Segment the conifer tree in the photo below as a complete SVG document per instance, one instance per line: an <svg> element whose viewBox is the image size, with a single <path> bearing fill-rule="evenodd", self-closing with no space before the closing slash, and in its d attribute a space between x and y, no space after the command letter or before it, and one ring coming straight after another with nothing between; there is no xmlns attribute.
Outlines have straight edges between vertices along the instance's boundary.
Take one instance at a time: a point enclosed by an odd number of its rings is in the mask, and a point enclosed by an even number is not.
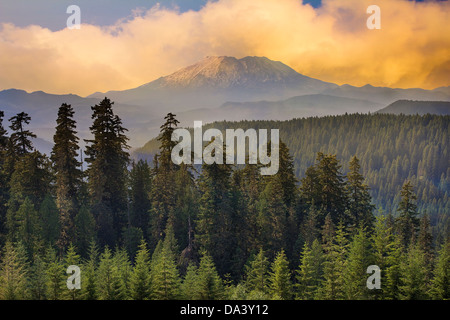
<svg viewBox="0 0 450 320"><path fill-rule="evenodd" d="M401 243L401 238L397 235L395 235L392 240L388 253L386 260L387 265L386 272L386 286L382 285L384 298L391 300L396 300L400 299L400 294L401 278L402 274L401 265L404 255Z"/></svg>
<svg viewBox="0 0 450 320"><path fill-rule="evenodd" d="M403 186L400 194L401 198L398 211L399 211L399 215L396 221L397 231L400 235L402 240L402 245L405 251L407 250L410 244L412 238L415 237L419 227L419 221L416 203L417 197L414 192L414 189L412 185L411 181L407 181Z"/></svg>
<svg viewBox="0 0 450 320"><path fill-rule="evenodd" d="M81 274L81 281L82 285L81 288L81 293L84 300L96 300L98 297L98 293L97 276L96 272L98 267L98 262L99 254L97 246L95 241L91 241L88 251L88 258L83 264L83 271Z"/></svg>
<svg viewBox="0 0 450 320"><path fill-rule="evenodd" d="M320 280L322 275L323 253L319 242L316 238L311 245L307 242L305 242L301 258L299 270L297 270L297 275L296 277L297 281L296 286L296 298L308 300L313 299L320 284Z"/></svg>
<svg viewBox="0 0 450 320"><path fill-rule="evenodd" d="M249 292L256 291L265 294L268 292L269 278L269 264L268 260L265 256L264 250L261 248L258 253L253 259L250 264L246 266L246 282L245 280L246 287Z"/></svg>
<svg viewBox="0 0 450 320"><path fill-rule="evenodd" d="M340 221L336 230L334 241L325 245L325 255L323 280L321 286L318 291L318 298L329 300L344 299L344 272L346 265L349 243L348 245L347 234L343 222Z"/></svg>
<svg viewBox="0 0 450 320"><path fill-rule="evenodd" d="M132 265L131 265L129 257L126 250L123 248L118 247L115 251L113 256L114 262L118 269L120 279L120 283L122 295L122 299L128 299L130 295L130 281L133 269Z"/></svg>
<svg viewBox="0 0 450 320"><path fill-rule="evenodd" d="M348 256L344 270L344 290L345 298L349 300L359 300L368 298L368 291L366 285L366 281L367 275L366 271L368 266L371 265L372 259L369 244L370 246L369 240L366 235L365 227L360 227L357 234L353 238L348 251Z"/></svg>
<svg viewBox="0 0 450 320"><path fill-rule="evenodd" d="M36 135L30 131L25 129L25 126L29 124L32 118L25 112L21 112L9 119L11 123L10 127L12 131L10 138L16 155L21 156L33 150L33 146L30 138L36 138Z"/></svg>
<svg viewBox="0 0 450 320"><path fill-rule="evenodd" d="M199 299L200 295L200 290L198 278L198 269L196 265L191 263L192 264L189 264L186 270L186 274L182 283L180 287L181 293L182 298L186 300L195 300Z"/></svg>
<svg viewBox="0 0 450 320"><path fill-rule="evenodd" d="M435 266L434 275L431 281L430 295L433 299L440 300L446 300L450 299L450 241L447 240L445 243L443 243L438 253Z"/></svg>
<svg viewBox="0 0 450 320"><path fill-rule="evenodd" d="M153 170L153 178L151 190L151 197L152 201L151 205L150 230L151 247L154 247L158 242L164 238L164 230L166 230L167 224L169 217L174 215L176 202L175 187L175 174L179 166L173 163L171 157L172 150L176 143L175 141L172 141L172 135L179 122L172 113L168 113L165 118L165 122L161 127L159 139L160 145L159 154L154 158L155 164Z"/></svg>
<svg viewBox="0 0 450 320"><path fill-rule="evenodd" d="M94 140L85 140L88 144L86 148L86 161L89 165L87 170L87 174L89 181L89 192L91 196L91 201L93 205L93 213L96 219L96 225L98 229L98 237L101 245L106 245L113 246L119 238L126 223L127 197L126 183L127 179L127 167L129 160L128 146L127 143L128 139L124 133L128 130L122 126L122 121L118 116L114 114L112 107L113 103L107 97L98 104L92 107L93 115L92 113L93 124L90 128Z"/></svg>
<svg viewBox="0 0 450 320"><path fill-rule="evenodd" d="M22 260L19 253L13 243L7 241L3 250L2 257L2 261L0 265L0 298L3 300L19 300L26 299L28 296L27 281L28 273L26 265Z"/></svg>
<svg viewBox="0 0 450 320"><path fill-rule="evenodd" d="M97 271L97 278L98 300L121 300L125 298L124 288L121 282L121 277L119 272L118 267L114 260L112 252L108 247L105 247L104 252L100 256L100 262Z"/></svg>
<svg viewBox="0 0 450 320"><path fill-rule="evenodd" d="M72 265L79 266L80 266L81 259L80 261L80 256L76 251L76 249L74 245L70 243L67 248L67 251L64 258L63 267L67 270L68 267ZM65 299L72 300L80 300L82 296L79 289L72 289L70 290L68 289L63 291L63 295Z"/></svg>
<svg viewBox="0 0 450 320"><path fill-rule="evenodd" d="M222 299L224 289L222 281L217 271L213 261L210 255L204 253L200 260L200 264L198 270L197 284L198 290L198 300L218 300Z"/></svg>
<svg viewBox="0 0 450 320"><path fill-rule="evenodd" d="M258 206L260 211L258 221L261 237L261 241L264 245L270 258L274 257L276 253L287 246L287 240L288 218L289 212L285 202L284 202L282 193L279 192L282 187L281 179L277 176L274 176L266 185L262 193L261 193Z"/></svg>
<svg viewBox="0 0 450 320"><path fill-rule="evenodd" d="M156 256L156 260L152 264L153 267L151 271L152 277L151 285L152 299L161 300L172 300L179 297L179 274L177 270L173 253L168 242L164 241L161 252Z"/></svg>
<svg viewBox="0 0 450 320"><path fill-rule="evenodd" d="M134 267L130 279L130 297L134 300L145 300L150 298L151 291L150 290L151 283L150 272L150 258L146 243L142 238L135 260Z"/></svg>
<svg viewBox="0 0 450 320"><path fill-rule="evenodd" d="M427 298L427 293L425 261L424 252L420 248L419 244L411 244L406 256L406 260L402 261L401 268L401 278L400 295L401 299L412 300L423 300Z"/></svg>
<svg viewBox="0 0 450 320"><path fill-rule="evenodd" d="M280 300L290 300L292 297L292 291L293 287L289 267L289 263L283 250L281 250L277 255L273 263L272 263L269 281L269 291L273 299Z"/></svg>
<svg viewBox="0 0 450 320"><path fill-rule="evenodd" d="M61 300L64 298L63 293L66 287L66 276L65 269L60 259L57 255L55 251L52 247L48 247L46 255L47 275L47 293L46 295L49 300Z"/></svg>
<svg viewBox="0 0 450 320"><path fill-rule="evenodd" d="M371 295L369 295L375 299L380 299L384 298L386 285L386 271L389 265L388 262L389 254L392 250L394 240L392 232L392 227L388 226L387 217L383 215L375 217L376 219L372 235L373 254L374 264L380 268L381 272L381 281L382 285L380 290L372 290Z"/></svg>
<svg viewBox="0 0 450 320"><path fill-rule="evenodd" d="M79 138L76 135L76 121L73 119L74 111L71 105L63 103L58 111L56 130L55 134L53 138L54 144L51 155L51 158L55 174L56 198L56 203L60 213L61 233L58 241L58 245L62 251L67 247L69 243L74 241L75 238L73 225L76 212L79 208L79 200L78 193L81 186L83 173L79 168L81 164L77 159L78 149L79 151L78 142Z"/></svg>
<svg viewBox="0 0 450 320"><path fill-rule="evenodd" d="M225 164L225 157L222 164L215 163L202 165L202 172L199 178L199 189L200 193L199 206L199 210L196 223L196 233L195 238L198 244L201 249L211 253L213 259L220 274L224 274L230 267L233 254L235 251L236 240L233 236L234 227L233 222L234 213L231 183L231 177L232 169L231 165Z"/></svg>
<svg viewBox="0 0 450 320"><path fill-rule="evenodd" d="M373 227L374 218L373 213L375 206L371 203L372 199L369 193L369 187L364 182L364 178L360 172L360 168L359 159L355 156L353 156L349 164L349 172L347 175L347 183L346 187L348 199L348 211L350 215L348 222L355 227L364 226L368 228Z"/></svg>
<svg viewBox="0 0 450 320"><path fill-rule="evenodd" d="M45 262L40 253L36 253L33 258L33 262L30 268L30 278L29 282L30 298L32 300L45 300L47 292L47 266Z"/></svg>

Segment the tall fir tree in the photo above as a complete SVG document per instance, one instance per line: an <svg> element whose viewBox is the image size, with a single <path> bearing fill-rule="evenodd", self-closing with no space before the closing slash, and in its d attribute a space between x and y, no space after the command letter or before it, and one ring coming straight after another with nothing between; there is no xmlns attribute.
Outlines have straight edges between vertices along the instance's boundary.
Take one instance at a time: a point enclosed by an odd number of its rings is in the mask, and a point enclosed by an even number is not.
<svg viewBox="0 0 450 320"><path fill-rule="evenodd" d="M27 264L24 264L16 245L8 241L3 248L2 257L2 261L0 265L0 298L3 300L20 300L27 299L28 295L28 275Z"/></svg>
<svg viewBox="0 0 450 320"><path fill-rule="evenodd" d="M420 222L418 215L417 207L416 203L417 197L414 191L414 188L410 180L405 182L400 193L401 197L401 200L399 204L398 212L399 214L396 220L396 227L397 231L401 238L404 251L406 251L409 247L412 239L417 237L417 234Z"/></svg>
<svg viewBox="0 0 450 320"><path fill-rule="evenodd" d="M412 243L410 246L406 255L406 259L401 264L401 278L400 295L401 299L410 300L422 300L427 299L427 291L428 291L426 279L426 267L424 253L421 249L419 244Z"/></svg>
<svg viewBox="0 0 450 320"><path fill-rule="evenodd" d="M77 159L79 147L78 142L79 138L76 135L76 121L73 119L74 115L74 111L71 105L63 103L58 111L56 130L55 134L53 138L54 143L51 156L55 177L56 203L60 213L60 221L61 227L60 236L58 240L58 245L61 251L65 250L69 243L74 242L75 237L73 224L76 213L80 207L78 193L81 187L83 174L80 168L81 164Z"/></svg>
<svg viewBox="0 0 450 320"><path fill-rule="evenodd" d="M310 244L305 242L302 253L299 270L297 270L296 297L297 299L308 300L314 299L317 290L320 284L320 280L322 276L323 260L323 253L322 248L318 240L316 239Z"/></svg>
<svg viewBox="0 0 450 320"><path fill-rule="evenodd" d="M224 291L224 287L221 279L217 271L211 256L205 253L204 253L200 260L200 264L198 270L197 282L196 286L198 287L198 300L219 300L223 298Z"/></svg>
<svg viewBox="0 0 450 320"><path fill-rule="evenodd" d="M25 129L25 126L29 124L32 118L25 112L21 112L10 118L9 120L11 123L10 127L12 131L10 138L14 147L15 153L19 156L23 155L33 150L33 145L31 139L36 137L36 135L30 131Z"/></svg>
<svg viewBox="0 0 450 320"><path fill-rule="evenodd" d="M344 273L346 266L349 245L344 224L341 220L337 227L333 241L325 244L324 245L325 252L323 274L323 280L315 298L330 300L339 300L345 298L344 289Z"/></svg>
<svg viewBox="0 0 450 320"><path fill-rule="evenodd" d="M176 143L175 141L172 141L172 135L179 122L174 114L168 113L165 118L165 122L160 128L160 134L158 138L160 145L159 154L154 158L153 177L151 192L151 204L150 227L149 233L151 241L150 245L153 249L158 242L164 238L164 231L166 229L169 217L173 216L176 204L175 185L175 174L179 166L173 163L171 159L172 150Z"/></svg>
<svg viewBox="0 0 450 320"><path fill-rule="evenodd" d="M350 244L348 252L348 256L344 270L344 290L345 298L349 300L363 300L368 299L369 290L367 289L366 282L367 275L366 271L368 266L372 264L373 258L370 249L370 243L366 233L365 227L360 227L357 231Z"/></svg>
<svg viewBox="0 0 450 320"><path fill-rule="evenodd" d="M87 174L89 181L89 191L98 230L98 236L100 244L112 246L119 240L127 221L126 217L127 207L127 192L126 188L127 174L127 166L129 162L129 156L127 143L128 139L125 133L127 129L123 127L121 119L113 113L113 103L107 97L98 104L92 107L93 115L92 113L93 124L90 128L94 140L87 140L86 155L85 161L90 165L87 170Z"/></svg>
<svg viewBox="0 0 450 320"><path fill-rule="evenodd" d="M280 300L289 300L292 298L293 286L291 279L291 273L289 269L289 263L283 249L277 253L276 257L272 264L271 269L269 281L269 291L273 299Z"/></svg>
<svg viewBox="0 0 450 320"><path fill-rule="evenodd" d="M146 300L150 298L150 288L151 284L150 267L150 256L148 251L146 242L142 239L136 256L135 261L134 267L130 279L130 297L135 300Z"/></svg>
<svg viewBox="0 0 450 320"><path fill-rule="evenodd" d="M364 182L364 178L360 172L360 168L359 159L355 156L353 156L349 164L349 171L347 175L347 183L346 188L348 199L348 211L350 215L348 218L348 223L352 225L356 228L362 225L368 228L373 228L374 218L373 211L376 207L371 203L372 199L369 193L369 187Z"/></svg>
<svg viewBox="0 0 450 320"><path fill-rule="evenodd" d="M448 240L442 244L437 257L434 271L434 275L431 281L430 295L432 299L439 300L446 300L450 299L450 241Z"/></svg>
<svg viewBox="0 0 450 320"><path fill-rule="evenodd" d="M265 254L263 249L261 248L258 253L258 254L253 257L250 264L246 266L246 279L245 281L246 287L249 292L256 291L264 294L268 294L269 278L269 262Z"/></svg>

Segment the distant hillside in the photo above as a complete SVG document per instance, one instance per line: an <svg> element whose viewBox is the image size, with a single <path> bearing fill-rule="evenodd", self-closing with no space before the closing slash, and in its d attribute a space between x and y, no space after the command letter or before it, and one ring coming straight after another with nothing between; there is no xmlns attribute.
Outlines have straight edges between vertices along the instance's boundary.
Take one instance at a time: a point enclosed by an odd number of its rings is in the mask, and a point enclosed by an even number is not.
<svg viewBox="0 0 450 320"><path fill-rule="evenodd" d="M450 156L450 145L446 142L450 133L450 116L423 115L357 114L350 114L337 116L315 117L303 119L294 119L287 121L261 121L217 122L204 126L204 130L212 127L224 131L228 128L280 129L280 139L286 143L294 160L296 176L302 178L307 168L312 165L318 152L336 154L338 159L342 159L343 171L347 170L348 162L354 154L360 159L361 169L371 190L371 195L378 206L394 213L399 200L399 194L402 184L409 178L415 186L418 199L418 206L421 212L427 211L432 217L435 224L438 219L445 219L438 215L449 216L450 208L450 200L447 196L450 191L450 175L448 160ZM159 142L154 138L134 153L135 158L150 159L158 152Z"/></svg>
<svg viewBox="0 0 450 320"><path fill-rule="evenodd" d="M393 114L400 115L398 114L413 115L417 114L420 115L430 114L439 115L450 115L450 102L444 101L423 101L403 100L399 100L376 112L378 113L384 113Z"/></svg>

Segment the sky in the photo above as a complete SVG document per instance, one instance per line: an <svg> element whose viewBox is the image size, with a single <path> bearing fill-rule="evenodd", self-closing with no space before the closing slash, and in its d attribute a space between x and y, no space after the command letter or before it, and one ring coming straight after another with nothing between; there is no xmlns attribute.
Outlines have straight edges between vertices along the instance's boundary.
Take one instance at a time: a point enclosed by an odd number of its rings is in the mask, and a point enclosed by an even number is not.
<svg viewBox="0 0 450 320"><path fill-rule="evenodd" d="M0 8L0 90L12 88L61 94L72 93L85 96L98 91L123 90L139 86L212 55L226 55L241 58L247 56L265 56L273 60L281 61L304 75L339 84L386 86L404 88L417 87L429 89L450 85L450 1L368 0L171 0L166 1L144 0L1 0ZM66 13L67 6L77 4L81 11L81 28L72 30L65 26L70 14ZM381 30L370 30L365 23L370 16L366 11L368 6L375 4L380 7Z"/></svg>

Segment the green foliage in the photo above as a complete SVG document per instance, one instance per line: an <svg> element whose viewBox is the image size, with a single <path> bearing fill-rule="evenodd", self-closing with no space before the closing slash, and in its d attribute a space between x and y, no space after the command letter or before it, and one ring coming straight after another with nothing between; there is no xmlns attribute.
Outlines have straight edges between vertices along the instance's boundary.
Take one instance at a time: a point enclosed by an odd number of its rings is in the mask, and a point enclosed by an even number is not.
<svg viewBox="0 0 450 320"><path fill-rule="evenodd" d="M289 269L289 264L283 249L278 254L272 264L269 280L269 291L273 299L288 300L292 298L292 288L291 273Z"/></svg>

